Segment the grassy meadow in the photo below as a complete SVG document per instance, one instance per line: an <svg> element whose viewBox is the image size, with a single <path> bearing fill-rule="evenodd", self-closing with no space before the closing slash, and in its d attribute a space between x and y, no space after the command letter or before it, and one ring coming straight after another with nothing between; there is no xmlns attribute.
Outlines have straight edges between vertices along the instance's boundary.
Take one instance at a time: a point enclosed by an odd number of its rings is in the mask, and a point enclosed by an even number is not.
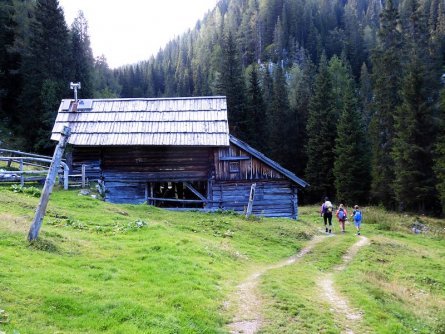
<svg viewBox="0 0 445 334"><path fill-rule="evenodd" d="M12 191L10 186L1 186L0 194L0 332L20 334L29 333L228 333L226 325L231 321L235 307L228 303L238 284L252 272L296 253L315 235L320 233L322 222L314 207L301 207L299 221L258 218L247 220L233 213L172 212L144 205L112 205L80 194L77 190L64 191L56 189L52 195L38 241L30 245L25 239L38 202L36 190L16 189ZM335 275L336 288L350 300L351 305L363 311L363 320L356 333L445 333L445 260L444 221L419 217L390 214L378 208L367 208L364 212L363 234L371 240L371 244L360 251L346 270ZM318 277L341 262L341 257L357 239L350 224L346 234L323 239L312 251L294 265L269 271L261 279L260 290L263 297L264 326L259 333L341 333L341 325L320 295L316 284ZM411 229L414 222L423 229L415 235Z"/></svg>

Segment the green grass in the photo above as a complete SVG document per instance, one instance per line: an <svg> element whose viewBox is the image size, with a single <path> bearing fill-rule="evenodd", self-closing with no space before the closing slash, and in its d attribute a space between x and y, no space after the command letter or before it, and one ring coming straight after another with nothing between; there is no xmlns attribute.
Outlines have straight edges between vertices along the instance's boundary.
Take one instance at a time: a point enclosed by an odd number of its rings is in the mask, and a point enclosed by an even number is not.
<svg viewBox="0 0 445 334"><path fill-rule="evenodd" d="M113 205L85 196L79 196L77 191L55 191L52 195L38 241L30 245L25 239L39 199L26 192L15 193L8 187L0 187L0 331L8 333L153 333L227 333L226 325L232 318L233 309L227 309L225 305L238 284L252 272L298 252L323 226L316 207L301 207L299 221L280 219L246 220L232 213L171 212L144 205ZM370 246L363 247L347 268L334 276L337 289L348 298L352 306L364 312L360 333L445 333L445 265L444 220L389 214L378 208L364 208L363 234L371 240ZM260 290L263 296L264 326L260 333L341 333L341 326L329 306L320 296L317 280L340 262L344 253L357 240L352 226L348 225L346 234L324 239L296 264L267 272L261 279ZM412 234L413 223L425 227L420 234Z"/></svg>
<svg viewBox="0 0 445 334"><path fill-rule="evenodd" d="M286 219L247 221L234 214L204 214L195 212L181 213L166 211L144 205L113 205L84 196L79 196L77 191L57 191L53 193L38 241L30 246L25 239L38 199L24 193L15 193L5 187L0 189L0 279L2 286L0 293L0 306L7 314L7 320L0 324L0 330L8 332L33 333L223 333L231 315L223 308L224 302L236 285L255 266L275 262L296 252L314 234L314 228Z"/></svg>
<svg viewBox="0 0 445 334"><path fill-rule="evenodd" d="M343 271L334 276L337 289L349 300L351 306L364 312L363 320L356 332L363 333L445 333L445 258L444 221L440 220L414 216L390 214L379 208L365 208L364 215L363 233L371 240L371 244L361 249L349 266ZM349 233L326 239L320 244L297 265L270 272L263 278L262 291L266 301L266 325L260 333L341 333L341 326L336 319L336 315L331 313L329 305L320 298L320 291L316 284L318 277L341 262L342 256L349 246L357 240L353 233L353 228L350 224L347 228ZM315 212L316 208L309 207L302 210L302 219L322 224ZM414 235L411 229L414 223L420 222L429 227L422 233Z"/></svg>

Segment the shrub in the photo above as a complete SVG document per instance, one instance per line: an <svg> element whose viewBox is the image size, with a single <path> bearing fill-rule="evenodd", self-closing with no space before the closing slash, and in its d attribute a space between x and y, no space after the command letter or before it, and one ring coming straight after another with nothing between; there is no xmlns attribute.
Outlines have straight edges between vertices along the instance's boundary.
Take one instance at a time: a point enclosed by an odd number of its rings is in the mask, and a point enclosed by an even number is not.
<svg viewBox="0 0 445 334"><path fill-rule="evenodd" d="M11 184L11 191L12 191L16 193L22 193L30 195L37 198L41 196L41 191L40 189L33 186L29 187L25 187L17 184L13 184L12 186Z"/></svg>

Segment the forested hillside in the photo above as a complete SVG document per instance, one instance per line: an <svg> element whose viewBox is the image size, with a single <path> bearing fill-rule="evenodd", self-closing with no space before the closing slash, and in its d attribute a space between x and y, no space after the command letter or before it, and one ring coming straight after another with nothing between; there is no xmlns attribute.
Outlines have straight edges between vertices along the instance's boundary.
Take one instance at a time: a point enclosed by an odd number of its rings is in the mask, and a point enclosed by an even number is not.
<svg viewBox="0 0 445 334"><path fill-rule="evenodd" d="M82 81L81 97L140 97L227 95L231 132L305 179L312 185L303 197L306 202L319 201L324 194L348 204L370 202L402 210L439 213L445 204L445 96L443 85L445 38L445 3L440 0L264 0L223 0L191 30L172 40L156 55L146 61L113 70L109 69L104 57L93 59L88 36L87 22L81 13L69 29L57 0L4 0L0 8L0 98L0 138L9 144L40 151L49 147L49 132L60 99L72 95L68 88L69 81Z"/></svg>

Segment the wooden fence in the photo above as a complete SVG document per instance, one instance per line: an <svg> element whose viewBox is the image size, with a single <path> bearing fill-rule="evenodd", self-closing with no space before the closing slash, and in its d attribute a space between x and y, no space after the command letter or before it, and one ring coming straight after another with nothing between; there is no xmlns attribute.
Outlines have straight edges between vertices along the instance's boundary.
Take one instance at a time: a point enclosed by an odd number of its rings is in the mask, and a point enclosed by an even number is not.
<svg viewBox="0 0 445 334"><path fill-rule="evenodd" d="M18 164L18 170L0 170L0 182L15 182L20 181L20 184L23 186L25 182L34 182L42 180L45 180L52 161L51 157L17 151L14 150L0 149L0 161L7 161L6 165L9 169L14 164ZM65 162L61 162L59 169L59 179L62 175L63 181L64 189L68 189L69 168ZM32 169L25 169L25 165L34 168Z"/></svg>

